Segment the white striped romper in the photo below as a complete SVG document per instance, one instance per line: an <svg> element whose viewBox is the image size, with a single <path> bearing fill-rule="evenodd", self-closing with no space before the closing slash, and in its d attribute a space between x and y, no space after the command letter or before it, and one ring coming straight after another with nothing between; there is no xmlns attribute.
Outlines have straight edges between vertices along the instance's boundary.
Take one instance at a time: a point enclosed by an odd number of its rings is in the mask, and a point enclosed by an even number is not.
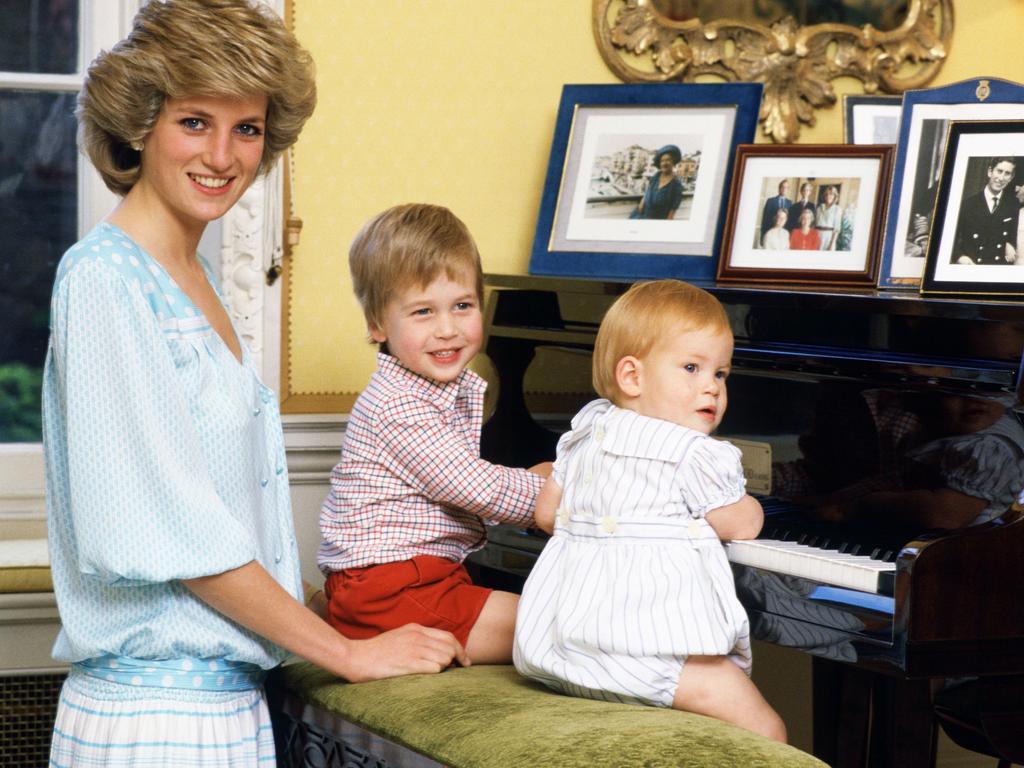
<svg viewBox="0 0 1024 768"><path fill-rule="evenodd" d="M520 601L515 633L514 662L519 672L567 695L670 707L683 666L689 655L727 656L749 674L751 663L748 619L736 596L731 569L717 534L703 518L709 511L738 501L746 492L739 451L730 444L667 421L643 416L600 399L585 405L560 441L552 477L563 490L554 532L528 578Z"/></svg>

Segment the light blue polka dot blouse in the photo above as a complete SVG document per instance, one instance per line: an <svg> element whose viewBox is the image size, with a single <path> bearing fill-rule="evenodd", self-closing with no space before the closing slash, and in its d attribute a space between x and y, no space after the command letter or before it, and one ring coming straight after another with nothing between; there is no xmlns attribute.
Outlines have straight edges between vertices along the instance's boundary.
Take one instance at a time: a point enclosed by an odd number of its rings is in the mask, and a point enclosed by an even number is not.
<svg viewBox="0 0 1024 768"><path fill-rule="evenodd" d="M144 659L221 657L269 668L284 658L284 651L225 618L194 596L179 580L224 572L256 559L297 599L302 593L280 418L274 393L262 384L244 347L242 365L167 273L120 229L103 222L65 254L57 270L51 309L51 335L43 383L43 416L49 539L54 585L63 626L52 653L57 660L76 661L108 654Z"/></svg>

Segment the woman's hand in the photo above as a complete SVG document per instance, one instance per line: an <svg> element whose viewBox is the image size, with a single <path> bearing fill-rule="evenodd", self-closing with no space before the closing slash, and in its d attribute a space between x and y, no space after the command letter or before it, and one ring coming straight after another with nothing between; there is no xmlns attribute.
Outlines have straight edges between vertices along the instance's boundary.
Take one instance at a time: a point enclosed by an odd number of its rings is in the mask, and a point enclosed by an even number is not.
<svg viewBox="0 0 1024 768"><path fill-rule="evenodd" d="M410 674L436 673L444 670L454 662L467 667L471 663L464 650L451 633L414 624L409 624L367 640L351 641L347 673L342 676L351 682L360 682Z"/></svg>
<svg viewBox="0 0 1024 768"><path fill-rule="evenodd" d="M408 625L368 640L352 640L339 633L283 589L256 560L224 573L185 580L181 582L200 599L222 614L268 640L347 680L362 681L406 674L439 672L454 662L467 667L471 662L454 636L445 631L413 625Z"/></svg>

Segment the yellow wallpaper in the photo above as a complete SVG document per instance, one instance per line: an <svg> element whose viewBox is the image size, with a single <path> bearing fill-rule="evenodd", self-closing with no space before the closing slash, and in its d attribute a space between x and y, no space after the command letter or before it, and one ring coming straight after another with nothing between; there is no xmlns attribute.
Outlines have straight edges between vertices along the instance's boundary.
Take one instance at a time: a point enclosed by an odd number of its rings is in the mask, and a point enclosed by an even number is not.
<svg viewBox="0 0 1024 768"><path fill-rule="evenodd" d="M292 0L296 34L312 52L318 65L319 105L295 151L294 207L306 224L292 264L286 332L290 339L289 382L283 387L290 395L361 390L373 369L373 350L365 341L363 320L351 292L346 263L348 243L361 224L374 213L398 202L426 201L447 205L463 218L477 239L486 271L525 273L562 83L617 83L599 56L591 29L590 0L518 0L509 3L480 0ZM950 56L934 84L943 84L983 74L1024 81L1019 35L1024 26L1024 1L992 0L982 3L955 0L956 24ZM817 126L803 128L801 142L841 142L842 120L839 101L832 109L818 112ZM860 92L857 81L835 81L837 95Z"/></svg>

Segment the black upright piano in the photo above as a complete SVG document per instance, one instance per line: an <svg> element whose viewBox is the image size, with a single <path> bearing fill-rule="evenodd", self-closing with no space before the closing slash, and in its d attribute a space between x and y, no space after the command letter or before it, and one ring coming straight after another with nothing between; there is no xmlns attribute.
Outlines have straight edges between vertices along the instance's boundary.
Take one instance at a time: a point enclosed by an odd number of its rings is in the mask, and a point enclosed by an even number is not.
<svg viewBox="0 0 1024 768"><path fill-rule="evenodd" d="M1021 749L1024 727L1024 517L1017 506L1024 486L1024 428L1016 406L1021 386L1024 303L928 298L901 292L707 285L728 311L736 340L727 411L717 436L736 441L743 452L749 489L761 499L767 518L759 540L726 544L741 601L747 609L755 639L813 654L814 752L833 766L929 766L934 758L936 716L963 745L1001 755ZM483 457L518 467L550 459L574 407L544 393L571 368L579 381L589 382L590 355L600 318L629 282L487 275L486 350L497 373L499 394L482 436ZM485 548L470 558L478 577L505 589L520 586L546 539L541 533L493 525ZM551 360L560 360L560 373L549 370ZM594 395L582 390L580 404Z"/></svg>

